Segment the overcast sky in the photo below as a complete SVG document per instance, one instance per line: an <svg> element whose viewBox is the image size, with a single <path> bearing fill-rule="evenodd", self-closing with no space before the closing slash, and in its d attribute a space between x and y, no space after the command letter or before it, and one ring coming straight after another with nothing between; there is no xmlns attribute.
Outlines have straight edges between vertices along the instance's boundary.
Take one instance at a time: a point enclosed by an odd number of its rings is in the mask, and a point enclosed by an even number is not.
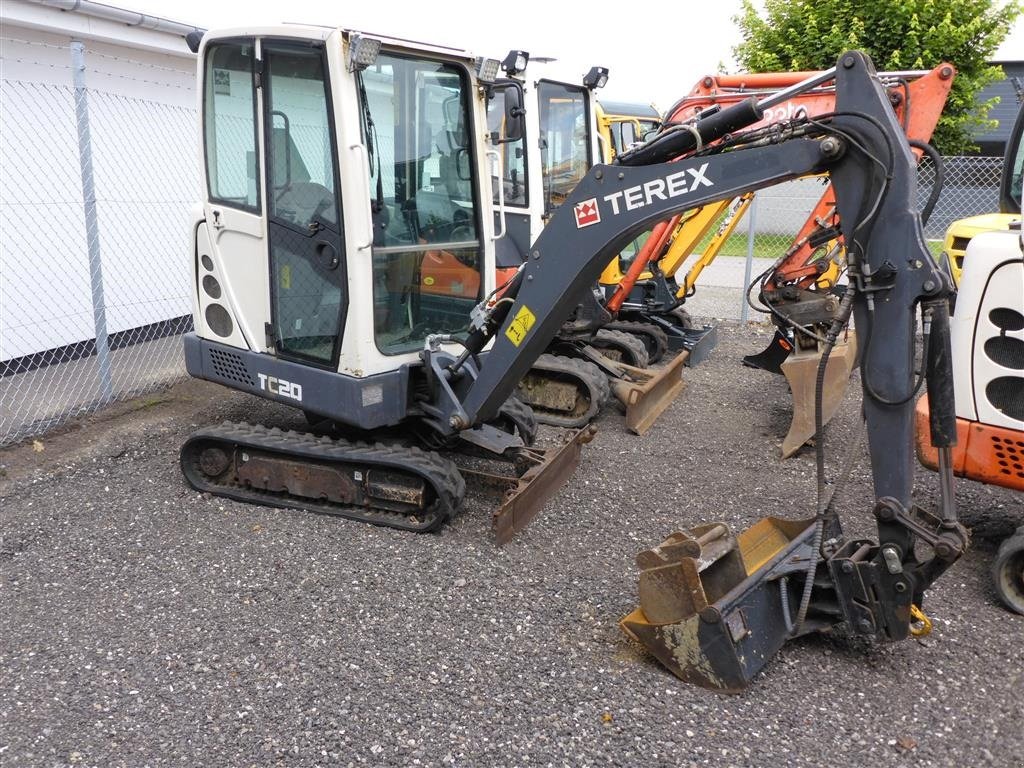
<svg viewBox="0 0 1024 768"><path fill-rule="evenodd" d="M478 0L420 0L416 2L379 0L251 0L241 3L206 0L104 0L111 4L207 28L288 22L335 25L468 49L480 56L501 57L512 47L529 51L533 56L556 56L570 72L585 73L593 64L610 68L609 83L602 95L609 99L655 103L660 110L666 109L703 75L718 71L720 65L735 69L732 49L741 39L732 19L740 10L740 0L683 3L532 0L485 2ZM1020 21L999 51L999 59L1024 59L1024 21Z"/></svg>

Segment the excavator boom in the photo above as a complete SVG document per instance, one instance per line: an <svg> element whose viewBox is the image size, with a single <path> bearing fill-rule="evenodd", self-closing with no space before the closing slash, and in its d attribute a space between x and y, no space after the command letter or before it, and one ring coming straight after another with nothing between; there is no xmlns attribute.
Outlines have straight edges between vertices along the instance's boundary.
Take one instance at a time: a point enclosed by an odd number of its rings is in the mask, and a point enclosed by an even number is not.
<svg viewBox="0 0 1024 768"><path fill-rule="evenodd" d="M428 354L425 358L439 384L432 407L435 428L446 434L489 418L557 332L564 318L612 256L641 231L688 209L810 174L828 172L835 187L839 222L848 247L850 287L828 337L832 345L852 310L862 334L863 404L875 492L879 541L844 540L820 476L818 512L803 521L763 522L733 539L723 526L698 528L679 537L679 547L659 546L657 557L641 557L642 568L660 570L659 589L622 625L682 677L721 690L736 690L747 683L787 638L813 630L839 631L891 640L907 637L926 588L961 555L967 538L948 497L938 517L913 506L913 396L920 382L915 374L915 338L918 304L924 315L933 440L945 451L955 440L946 302L952 286L926 248L917 211L915 163L888 99L867 57L853 51L842 56L836 70L836 112L831 118L814 122L795 120L783 127L776 141L747 143L737 134L727 149L699 149L763 117L756 99L698 123L699 136L688 130L670 132L618 158L617 164L592 168L531 247L531 256L506 295L511 299L476 321L462 355ZM702 601L673 601L673 584L685 584L667 574L684 570L702 581ZM914 542L930 545L933 557L919 561ZM495 344L479 365L473 354L492 338ZM713 573L701 574L712 563L723 563Z"/></svg>

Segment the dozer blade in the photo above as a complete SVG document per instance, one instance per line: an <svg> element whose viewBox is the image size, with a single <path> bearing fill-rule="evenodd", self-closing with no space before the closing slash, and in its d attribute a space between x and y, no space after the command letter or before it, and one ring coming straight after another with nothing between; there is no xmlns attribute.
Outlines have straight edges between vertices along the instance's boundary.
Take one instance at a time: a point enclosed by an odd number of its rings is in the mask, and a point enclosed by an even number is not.
<svg viewBox="0 0 1024 768"><path fill-rule="evenodd" d="M813 557L814 519L792 521L766 517L734 538L724 523L704 525L687 532L676 532L658 546L639 554L636 561L642 570L639 584L640 606L620 621L620 627L682 680L717 691L735 693L743 690L793 633L794 616L809 558Z"/></svg>
<svg viewBox="0 0 1024 768"><path fill-rule="evenodd" d="M503 503L492 515L492 527L496 543L500 546L512 539L516 533L524 529L553 495L563 486L579 464L582 445L591 441L596 433L596 427L588 426L568 434L563 445L551 448L523 448L516 465L526 470L517 476L500 475L478 469L460 468L467 481L487 490L497 491L503 495Z"/></svg>
<svg viewBox="0 0 1024 768"><path fill-rule="evenodd" d="M820 352L795 350L781 366L792 393L792 421L782 446L782 458L788 458L797 452L815 433L815 398L817 371L821 356ZM826 367L822 395L822 425L827 424L835 414L844 397L851 373L855 366L857 353L855 336L851 330L847 340L836 344L831 353Z"/></svg>
<svg viewBox="0 0 1024 768"><path fill-rule="evenodd" d="M655 372L650 369L641 369L618 363L626 376L610 380L613 393L626 407L626 428L638 436L644 434L663 412L675 399L683 388L682 370L690 353L683 351L660 370Z"/></svg>

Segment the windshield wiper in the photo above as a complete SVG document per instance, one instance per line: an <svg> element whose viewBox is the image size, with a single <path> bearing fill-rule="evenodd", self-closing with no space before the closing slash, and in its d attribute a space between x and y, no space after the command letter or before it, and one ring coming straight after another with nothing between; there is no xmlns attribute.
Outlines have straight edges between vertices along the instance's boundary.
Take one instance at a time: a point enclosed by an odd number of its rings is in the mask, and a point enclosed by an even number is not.
<svg viewBox="0 0 1024 768"><path fill-rule="evenodd" d="M361 70L356 75L360 97L362 104L363 125L367 140L367 151L369 164L372 175L374 162L376 159L376 199L371 202L371 212L378 215L384 208L384 198L379 148L377 142L377 136Z"/></svg>

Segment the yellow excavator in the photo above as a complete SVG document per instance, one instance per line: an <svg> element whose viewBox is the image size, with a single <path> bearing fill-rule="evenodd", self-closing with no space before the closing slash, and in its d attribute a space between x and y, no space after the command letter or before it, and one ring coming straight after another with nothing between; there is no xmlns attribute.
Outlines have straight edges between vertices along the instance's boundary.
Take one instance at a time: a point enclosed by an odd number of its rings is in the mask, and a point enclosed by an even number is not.
<svg viewBox="0 0 1024 768"><path fill-rule="evenodd" d="M441 47L333 28L288 25L190 35L199 62L204 196L190 223L194 331L183 339L189 374L330 418L344 431L338 438L237 423L203 426L182 445L180 460L185 480L198 490L251 503L297 508L418 532L435 531L461 507L467 480L503 490L493 521L499 543L523 527L572 471L590 429L571 434L563 447L536 449L532 415L511 395L614 255L644 230L683 211L811 174L829 173L835 190L838 222L846 242L850 286L827 332L824 361L852 314L862 335L863 406L874 486L878 541L843 536L822 468L815 513L800 520L767 520L734 538L720 525L703 526L644 557L640 608L623 625L682 677L722 690L741 689L790 637L816 630L892 641L908 637L927 588L960 557L968 539L946 494L935 514L913 504L913 392L922 377L929 382L931 440L945 453L956 436L949 367L948 280L924 244L915 198L915 161L869 58L857 52L844 53L835 69L808 78L797 90L836 81L836 114L816 120L786 119L766 132L749 129L778 101L754 98L651 140L587 171L531 245L530 256L495 301L492 203L487 153L473 137L487 136L485 104L495 83L499 62ZM441 249L479 267L478 289L425 295L415 274L427 254ZM920 314L926 327L925 372L915 370L915 337ZM502 462L508 471L500 475L482 466ZM508 109L508 126L520 119L521 110Z"/></svg>
<svg viewBox="0 0 1024 768"><path fill-rule="evenodd" d="M1021 213L1020 155L1017 150L1024 139L1024 103L1022 103L1009 136L1002 170L998 212L989 213L957 220L951 224L945 233L942 258L948 263L948 267L958 284L960 280L967 248L973 237L984 232L1008 230L1014 222L1020 221Z"/></svg>
<svg viewBox="0 0 1024 768"><path fill-rule="evenodd" d="M643 141L646 136L658 130L661 125L661 115L653 105L640 103L611 101L603 99L596 102L596 115L598 131L602 147L602 153L605 162L610 162L619 154L627 150L630 146Z"/></svg>

